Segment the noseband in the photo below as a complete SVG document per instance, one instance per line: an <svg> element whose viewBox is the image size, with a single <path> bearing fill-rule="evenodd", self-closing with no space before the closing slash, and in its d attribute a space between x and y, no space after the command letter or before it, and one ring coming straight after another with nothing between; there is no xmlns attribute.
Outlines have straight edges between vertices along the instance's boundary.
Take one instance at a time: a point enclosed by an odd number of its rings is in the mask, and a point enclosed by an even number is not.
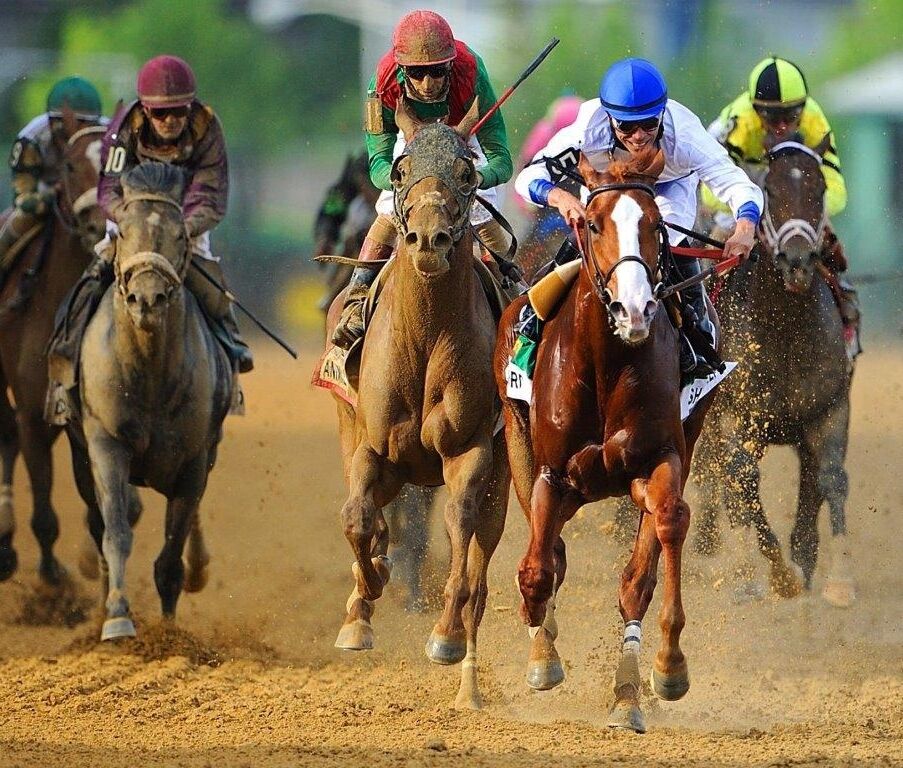
<svg viewBox="0 0 903 768"><path fill-rule="evenodd" d="M190 259L187 252L183 255L183 261L178 270L174 267L172 262L160 253L153 251L140 251L122 259L117 259L117 280L119 291L124 297L127 293L127 285L134 278L141 274L152 272L162 277L168 285L170 290L182 284L190 264ZM177 208L181 216L181 204L166 196L147 193L130 196L126 202L125 207L136 201L147 201L162 202Z"/></svg>
<svg viewBox="0 0 903 768"><path fill-rule="evenodd" d="M827 222L827 210L823 201L821 217L814 228L807 220L796 218L789 218L778 227L775 227L770 208L767 188L763 190L765 204L765 208L760 225L762 239L773 254L780 254L792 237L802 237L814 254L820 252ZM768 154L769 161L780 154L795 152L807 155L816 160L820 167L824 161L820 155L808 147L797 142L788 141L776 145Z"/></svg>
<svg viewBox="0 0 903 768"><path fill-rule="evenodd" d="M610 323L614 323L611 307L612 296L607 286L615 270L625 262L636 262L642 266L652 289L653 295L657 299L663 288L663 283L656 281L655 276L662 273L667 261L665 254L668 248L668 238L661 218L656 223L656 229L659 235L659 249L656 266L654 271L639 254L629 254L622 256L604 273L599 267L590 247L591 239L591 231L597 231L587 215L584 226L584 239L588 247L584 248L581 242L580 233L576 232L580 251L589 270L595 294L607 310ZM594 198L603 193L612 191L639 190L649 195L654 199L655 195L654 189L649 185L638 182L618 182L597 186L589 195L586 202L587 209Z"/></svg>

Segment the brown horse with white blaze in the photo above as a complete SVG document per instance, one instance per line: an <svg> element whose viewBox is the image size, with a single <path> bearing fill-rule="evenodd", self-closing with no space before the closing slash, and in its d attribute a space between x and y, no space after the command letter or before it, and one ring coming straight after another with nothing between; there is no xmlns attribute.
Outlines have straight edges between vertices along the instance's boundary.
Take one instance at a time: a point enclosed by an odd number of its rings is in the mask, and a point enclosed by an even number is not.
<svg viewBox="0 0 903 768"><path fill-rule="evenodd" d="M479 708L482 704L477 682L476 638L487 596L487 567L504 527L509 479L503 433L494 429L499 414L494 392L492 362L496 330L496 319L475 271L469 214L479 180L464 138L476 118L475 108L456 129L440 123L417 125L401 109L396 118L409 142L392 168L397 224L403 236L363 343L356 410L337 397L344 467L350 491L342 510L343 526L356 558L353 568L356 584L346 605L347 614L335 646L352 651L373 648L371 616L390 574L388 527L382 510L406 483L424 486L447 485L446 523L452 551L451 571L445 588L446 606L427 643L426 653L433 662L447 665L464 662L456 707Z"/></svg>
<svg viewBox="0 0 903 768"><path fill-rule="evenodd" d="M663 558L665 591L661 614L662 642L651 677L656 694L669 701L681 698L689 688L687 664L678 642L685 620L681 599L681 554L691 512L682 495L693 451L711 395L707 395L683 425L680 417L677 332L655 291L667 252L666 237L651 185L654 153L644 153L598 174L581 162L581 169L591 191L581 243L584 255L579 276L555 315L546 321L537 353L531 406L508 398L505 371L515 337L514 326L526 298L517 299L502 316L495 360L496 381L503 401L510 463L518 498L527 514L532 536L519 568L518 580L523 599L522 613L532 637L527 684L540 691L561 684L565 676L554 643L559 631L554 616L555 596L565 577L566 557L562 528L582 504L629 493L642 514L633 552L620 580L619 605L625 628L623 651L615 679L615 698L610 724L643 732L646 726L639 704L640 680L638 664L641 624L656 585L659 557Z"/></svg>

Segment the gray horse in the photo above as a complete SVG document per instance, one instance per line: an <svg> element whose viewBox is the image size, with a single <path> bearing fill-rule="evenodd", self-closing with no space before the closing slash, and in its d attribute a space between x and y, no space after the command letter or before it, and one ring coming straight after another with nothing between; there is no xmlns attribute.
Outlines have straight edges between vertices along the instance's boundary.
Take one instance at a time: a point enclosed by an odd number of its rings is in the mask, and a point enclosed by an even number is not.
<svg viewBox="0 0 903 768"><path fill-rule="evenodd" d="M849 605L855 598L855 587L851 577L845 517L848 481L844 465L848 439L851 374L843 342L841 318L818 258L827 218L824 203L825 183L821 169L823 147L813 150L792 141L773 148L764 185L766 206L759 234L768 252L757 264L750 263L730 276L718 306L724 332L724 357L741 363L729 379L708 420L696 466L696 479L703 491L701 520L710 519L719 497L725 504L731 524L751 534L749 526L754 526L759 549L771 564L771 588L780 595L793 596L799 592L798 572L810 589L818 555L817 515L824 500L828 503L832 533L829 574L822 596L834 605ZM800 484L796 518L790 542L792 560L796 567L787 567L778 541L765 516L759 492L759 463L768 445L793 445L800 459Z"/></svg>
<svg viewBox="0 0 903 768"><path fill-rule="evenodd" d="M92 516L88 524L102 555L106 581L106 617L101 636L103 640L135 635L125 591L125 567L132 543L129 508L130 483L150 486L167 497L164 546L155 563L154 574L164 616L173 617L181 590L196 591L206 583L207 554L201 537L198 509L222 434L222 424L231 403L232 377L228 356L213 335L197 303L183 283L191 258L181 210L183 176L179 168L151 162L138 165L123 178L125 211L118 222L120 232L114 266L116 278L85 331L80 360L81 429L70 428L77 450L87 450L102 517ZM188 539L187 573L181 557Z"/></svg>

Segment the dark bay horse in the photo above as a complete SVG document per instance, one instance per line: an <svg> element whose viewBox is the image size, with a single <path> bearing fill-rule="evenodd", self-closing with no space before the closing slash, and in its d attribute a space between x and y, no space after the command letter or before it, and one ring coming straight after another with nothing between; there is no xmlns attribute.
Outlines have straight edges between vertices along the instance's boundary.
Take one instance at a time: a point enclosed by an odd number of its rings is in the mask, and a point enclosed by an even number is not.
<svg viewBox="0 0 903 768"><path fill-rule="evenodd" d="M771 587L780 594L793 595L800 590L795 576L784 562L779 543L766 518L759 493L759 463L768 445L791 445L800 459L800 483L796 518L790 541L791 559L801 570L805 588L811 587L819 546L817 516L823 501L829 506L832 535L829 572L823 595L831 603L844 606L855 600L855 586L851 576L845 517L848 483L844 464L848 440L851 374L848 370L840 315L820 266L819 258L826 221L825 182L820 166L825 145L814 150L795 142L785 142L772 149L764 185L766 206L759 234L769 256L732 273L719 301L727 357L741 362L710 417L701 445L698 481L708 502L722 499L732 525L755 529L759 548L771 564ZM714 454L716 461L704 460Z"/></svg>
<svg viewBox="0 0 903 768"><path fill-rule="evenodd" d="M533 636L527 677L529 686L543 691L562 683L565 674L554 645L559 630L554 617L554 599L565 578L566 556L561 530L581 505L604 498L629 494L642 513L632 555L620 579L619 606L626 626L622 656L615 678L615 698L610 724L643 732L646 724L639 705L640 681L638 662L641 624L656 585L659 556L664 560L664 593L660 618L663 640L652 671L653 690L666 701L680 699L689 689L687 664L678 642L685 620L681 599L681 555L691 513L682 495L695 443L712 395L707 395L683 424L680 417L677 331L656 296L666 237L647 172L650 158L645 153L593 177L584 172L590 192L582 241L584 260L576 282L554 316L545 323L536 359L531 406L508 397L505 370L516 334L513 328L526 298L517 298L502 316L495 360L496 383L503 400L510 461L516 492L530 524L530 542L518 570L523 616Z"/></svg>
<svg viewBox="0 0 903 768"><path fill-rule="evenodd" d="M389 534L383 508L406 483L429 486L446 485L449 498L444 512L452 551L451 572L445 588L446 606L427 643L427 656L434 662L448 665L463 662L456 707L478 708L482 705L477 680L476 641L488 593L486 569L504 528L509 480L503 433L494 429L499 414L493 387L492 359L496 329L495 317L475 271L469 213L479 180L464 139L477 118L476 104L456 129L440 123L415 125L402 108L396 118L409 142L391 170L400 245L365 337L360 367L357 410L337 397L344 467L350 494L342 510L343 526L356 558L353 570L356 584L346 604L347 617L336 642L338 648L361 650L373 647L371 616L391 572L387 551Z"/></svg>
<svg viewBox="0 0 903 768"><path fill-rule="evenodd" d="M31 526L39 542L41 553L39 573L44 583L59 585L63 571L52 550L59 533L58 518L50 500L53 476L52 447L61 430L44 422L44 407L48 384L46 347L53 330L55 311L93 256L93 246L104 234L105 218L96 202L101 140L107 128L100 125L81 127L72 112L64 113L60 139L65 142L58 194L45 228L25 248L6 275L0 297L0 460L2 464L2 485L0 489L0 580L10 577L17 567L17 555L12 542L14 523L11 486L14 461L21 450L30 478L33 501ZM12 406L6 390L10 389L16 407Z"/></svg>
<svg viewBox="0 0 903 768"><path fill-rule="evenodd" d="M124 212L120 218L114 265L115 278L87 327L82 344L79 368L81 419L69 427L73 450L88 454L101 513L89 515L89 527L101 552L107 577L106 616L101 636L103 640L136 635L125 590L125 567L132 541L129 510L130 482L151 487L167 497L164 544L153 570L164 617L173 617L181 590L198 591L206 582L207 555L201 536L198 510L216 454L231 397L232 371L226 352L213 335L198 304L183 282L191 261L181 207L184 176L177 167L149 161L135 167L123 177ZM181 558L186 539L189 543L186 570Z"/></svg>

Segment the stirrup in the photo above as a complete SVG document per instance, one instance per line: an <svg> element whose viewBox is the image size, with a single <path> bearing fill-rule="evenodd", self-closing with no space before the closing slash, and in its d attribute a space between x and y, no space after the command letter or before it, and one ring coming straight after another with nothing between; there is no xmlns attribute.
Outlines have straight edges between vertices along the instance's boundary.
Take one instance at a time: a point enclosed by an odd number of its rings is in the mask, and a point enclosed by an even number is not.
<svg viewBox="0 0 903 768"><path fill-rule="evenodd" d="M333 344L347 350L364 334L364 321L363 317L365 301L365 297L349 299L344 306L331 338Z"/></svg>
<svg viewBox="0 0 903 768"><path fill-rule="evenodd" d="M51 382L47 392L45 403L44 414L45 421L52 425L60 426L64 426L69 423L72 415L72 410L69 395L64 386L58 382Z"/></svg>
<svg viewBox="0 0 903 768"><path fill-rule="evenodd" d="M239 373L236 370L232 375L232 394L229 408L228 415L245 416L245 400L239 377Z"/></svg>

